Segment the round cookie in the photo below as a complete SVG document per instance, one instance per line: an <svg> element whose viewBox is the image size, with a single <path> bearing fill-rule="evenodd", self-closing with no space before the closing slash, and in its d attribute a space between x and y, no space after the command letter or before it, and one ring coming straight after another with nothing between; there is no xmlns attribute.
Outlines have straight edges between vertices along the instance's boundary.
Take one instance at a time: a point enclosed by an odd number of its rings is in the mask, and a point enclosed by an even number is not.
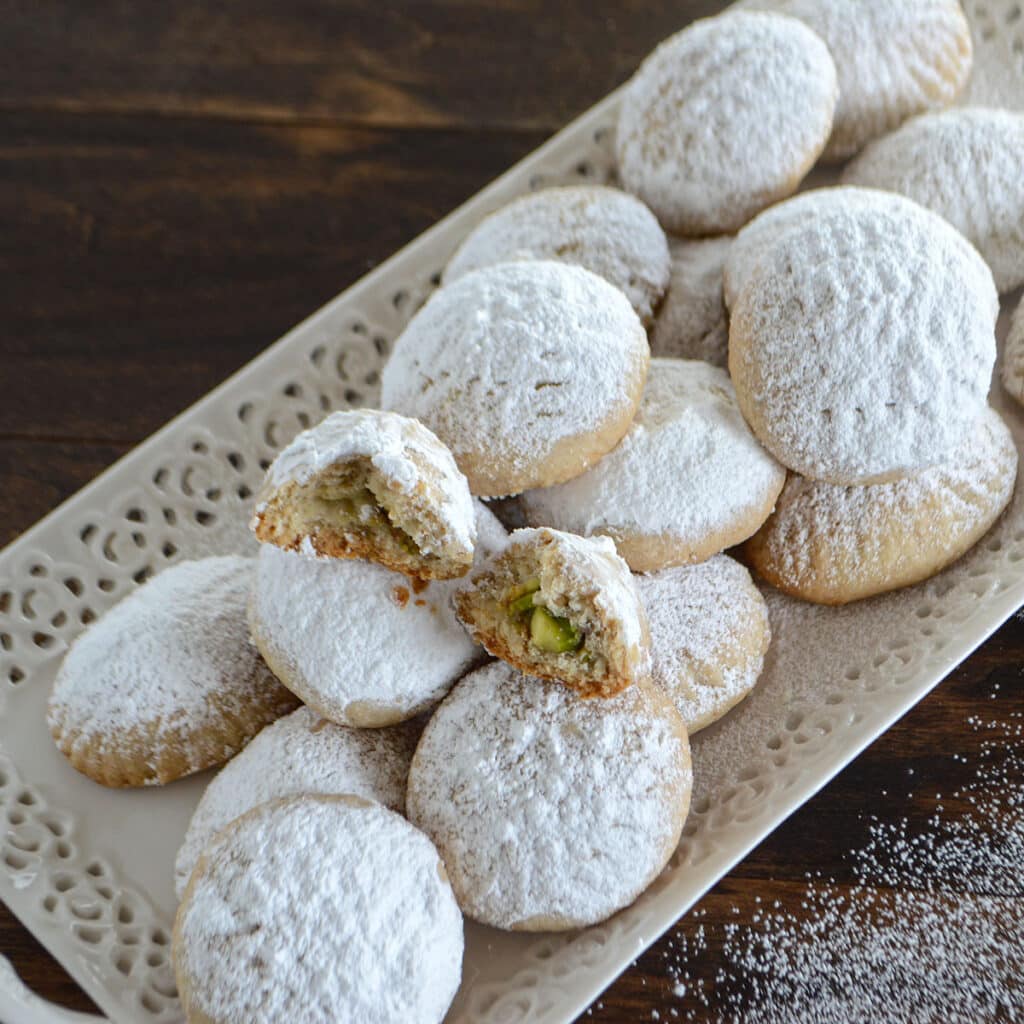
<svg viewBox="0 0 1024 1024"><path fill-rule="evenodd" d="M846 210L852 213L861 208L871 210L879 190L858 188L851 186L839 186L814 189L800 194L766 209L741 230L727 253L723 268L722 293L726 308L730 310L734 308L740 292L753 270L774 244L781 239L793 228L802 225L805 220L817 218L833 212Z"/></svg>
<svg viewBox="0 0 1024 1024"><path fill-rule="evenodd" d="M671 239L669 245L671 256L671 277L668 291L650 335L651 356L702 360L720 367L727 366L728 322L723 299L723 272L726 259L734 242L734 235L698 240Z"/></svg>
<svg viewBox="0 0 1024 1024"><path fill-rule="evenodd" d="M898 127L907 118L924 111L948 106L961 94L969 79L973 56L970 29L958 0L743 0L739 9L772 11L800 18L824 40L834 57L838 74L839 98L832 134L824 153L825 160L840 162L860 150L867 142Z"/></svg>
<svg viewBox="0 0 1024 1024"><path fill-rule="evenodd" d="M446 579L464 575L472 564L475 535L474 505L465 477L458 471L451 454L427 428L413 419L374 409L355 409L336 412L297 436L273 461L257 500L252 527L258 539L293 551L307 545L316 554L334 558L364 558L419 579Z"/></svg>
<svg viewBox="0 0 1024 1024"><path fill-rule="evenodd" d="M733 309L730 327L729 368L740 406L753 431L783 464L802 475L836 484L864 484L896 479L943 460L968 434L985 408L995 354L994 328L999 305L991 274L976 250L944 220L903 197L879 192L868 202L800 221L769 249L751 273Z"/></svg>
<svg viewBox="0 0 1024 1024"><path fill-rule="evenodd" d="M178 989L187 1018L194 1024L330 1024L341 1020L372 1024L440 1024L460 983L464 943L463 923L442 863L430 841L394 812L355 796L304 796L266 803L245 814L216 836L197 866L176 915L172 950Z"/></svg>
<svg viewBox="0 0 1024 1024"><path fill-rule="evenodd" d="M561 262L532 260L502 264L470 273L436 292L400 335L382 377L382 404L421 420L447 444L475 494L485 497L503 496L569 479L583 471L617 444L633 419L646 378L649 350L644 327L622 292L588 270Z"/></svg>
<svg viewBox="0 0 1024 1024"><path fill-rule="evenodd" d="M860 487L842 487L791 476L779 500L775 514L744 548L745 557L760 576L783 592L816 603L838 605L913 584L932 576L964 554L987 532L1009 502L1013 492L1018 456L1010 431L995 411L988 409L965 442L942 463L896 482Z"/></svg>
<svg viewBox="0 0 1024 1024"><path fill-rule="evenodd" d="M593 185L548 188L517 199L484 219L465 239L443 272L446 285L474 269L520 259L550 259L582 266L619 288L626 295L644 324L649 324L669 282L669 252L666 237L653 213L635 197L618 189Z"/></svg>
<svg viewBox="0 0 1024 1024"><path fill-rule="evenodd" d="M836 68L822 39L796 19L761 13L732 13L727 16L701 19L657 46L624 89L617 128L617 158L622 185L649 205L668 232L688 236L723 233L735 230L768 205L794 192L824 147L830 133L837 96Z"/></svg>
<svg viewBox="0 0 1024 1024"><path fill-rule="evenodd" d="M412 718L436 704L461 675L484 655L461 627L450 604L456 581L438 581L417 584L374 563L355 560L321 559L263 544L260 553L248 615L253 639L269 666L285 686L328 721L363 729L387 726ZM506 536L492 514L478 504L478 557L483 557Z"/></svg>
<svg viewBox="0 0 1024 1024"><path fill-rule="evenodd" d="M175 890L180 900L197 861L216 833L246 812L268 801L303 794L349 794L376 802L404 814L408 770L421 730L419 721L382 729L353 729L329 723L309 708L301 707L265 729L209 783L194 813L175 862Z"/></svg>
<svg viewBox="0 0 1024 1024"><path fill-rule="evenodd" d="M892 134L873 142L843 173L843 182L884 189L905 195L943 217L973 243L989 265L1000 294L1011 291L1024 283L1024 118L1024 114L995 109L963 108L915 117Z"/></svg>
<svg viewBox="0 0 1024 1024"><path fill-rule="evenodd" d="M407 799L408 817L436 842L460 905L467 916L499 928L526 931L566 930L599 922L633 901L661 871L677 845L689 804L692 776L686 727L667 698L641 683L610 699L582 699L566 688L524 676L503 662L494 662L463 678L428 723L412 762Z"/></svg>
<svg viewBox="0 0 1024 1024"><path fill-rule="evenodd" d="M760 444L742 418L727 372L697 361L654 359L635 424L617 447L588 472L560 486L526 492L519 500L529 523L586 535L605 534L615 541L618 551L635 572L647 572L671 566L701 561L751 536L769 515L785 480L785 470Z"/></svg>
<svg viewBox="0 0 1024 1024"><path fill-rule="evenodd" d="M1019 404L1024 405L1024 298L1018 304L1012 318L1003 351L1003 357L1001 369L1001 376L1004 388Z"/></svg>
<svg viewBox="0 0 1024 1024"><path fill-rule="evenodd" d="M651 627L652 682L671 699L685 721L690 735L718 720L753 689L761 673L771 637L767 606L745 567L727 555L718 555L700 564L667 569L648 575L636 576L636 584Z"/></svg>
<svg viewBox="0 0 1024 1024"><path fill-rule="evenodd" d="M273 676L249 640L245 605L254 574L254 560L234 555L182 562L166 569L124 598L76 639L59 669L49 701L47 721L55 743L76 769L107 787L158 785L220 764L232 757L264 726L296 707L297 701Z"/></svg>

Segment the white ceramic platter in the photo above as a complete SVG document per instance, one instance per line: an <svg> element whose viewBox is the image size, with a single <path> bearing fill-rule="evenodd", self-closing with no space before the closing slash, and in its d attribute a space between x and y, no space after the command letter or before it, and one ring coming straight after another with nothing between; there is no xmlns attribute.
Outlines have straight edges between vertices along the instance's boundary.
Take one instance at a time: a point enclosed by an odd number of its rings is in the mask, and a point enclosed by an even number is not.
<svg viewBox="0 0 1024 1024"><path fill-rule="evenodd" d="M183 557L253 549L246 528L252 495L276 449L332 408L375 403L380 371L392 341L431 288L456 243L481 216L529 188L575 180L606 181L613 174L610 146L617 100L613 94L471 201L287 335L267 352L142 445L0 554L0 805L5 821L0 859L0 896L116 1023L180 1021L167 944L175 907L171 864L206 776L155 791L107 791L75 773L53 747L44 724L44 707L56 667L75 634L150 574ZM603 988L752 848L936 684L1024 602L1024 503L1018 495L1011 510L975 551L942 576L908 592L829 612L771 596L775 640L765 677L752 697L693 743L698 787L683 842L666 871L637 903L604 925L566 936L513 936L469 924L464 981L449 1022L553 1024L572 1020ZM1013 5L978 4L979 49L987 44L996 91L1012 81L1017 101L1023 94L1019 53L1008 43ZM1007 410L1016 435L1024 438L1024 419Z"/></svg>

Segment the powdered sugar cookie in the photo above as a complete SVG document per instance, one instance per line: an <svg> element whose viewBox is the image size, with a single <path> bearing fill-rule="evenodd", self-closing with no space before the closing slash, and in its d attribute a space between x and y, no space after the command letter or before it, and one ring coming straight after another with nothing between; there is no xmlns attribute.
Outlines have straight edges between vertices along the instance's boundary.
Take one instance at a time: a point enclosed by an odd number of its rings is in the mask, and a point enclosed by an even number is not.
<svg viewBox="0 0 1024 1024"><path fill-rule="evenodd" d="M292 551L307 543L315 553L335 558L364 558L419 579L444 579L464 575L472 563L475 534L474 506L465 477L460 473L450 453L424 425L405 417L377 410L348 410L331 414L317 426L298 435L274 460L257 503L252 526L258 539Z"/></svg>
<svg viewBox="0 0 1024 1024"><path fill-rule="evenodd" d="M1001 374L1004 389L1019 403L1024 405L1024 298L1018 304L1013 316L1004 347Z"/></svg>
<svg viewBox="0 0 1024 1024"><path fill-rule="evenodd" d="M617 555L614 544L606 537L588 539L548 529L513 531L504 549L471 575L469 582L455 593L454 600L459 618L469 631L489 652L532 675L565 683L585 696L608 697L638 681L650 677L649 639L646 620L627 564Z"/></svg>
<svg viewBox="0 0 1024 1024"><path fill-rule="evenodd" d="M77 770L104 785L115 787L162 784L225 762L265 725L297 706L294 697L276 681L249 640L245 614L246 600L253 577L253 560L234 555L179 563L162 572L130 594L85 631L72 646L58 672L48 706L47 724L56 744Z"/></svg>
<svg viewBox="0 0 1024 1024"><path fill-rule="evenodd" d="M217 832L248 811L271 800L303 794L349 794L379 803L399 813L404 813L408 768L422 728L419 721L378 729L353 729L328 723L310 708L302 707L266 728L209 783L194 813L175 862L175 889L180 900L199 857Z"/></svg>
<svg viewBox="0 0 1024 1024"><path fill-rule="evenodd" d="M697 21L656 48L625 87L618 123L616 152L623 186L650 205L667 231L683 235L715 234L735 230L767 205L793 193L821 152L830 133L837 96L836 68L824 42L801 22L776 15L739 13Z"/></svg>
<svg viewBox="0 0 1024 1024"><path fill-rule="evenodd" d="M437 704L458 677L482 657L482 651L462 629L450 604L455 582L415 583L374 563L352 560L323 559L262 545L248 614L253 640L270 667L287 688L329 721L359 728L388 726L413 717ZM490 513L477 503L479 528L478 552L481 559L504 539L504 531Z"/></svg>
<svg viewBox="0 0 1024 1024"><path fill-rule="evenodd" d="M785 480L785 469L759 444L742 417L727 372L697 361L654 359L635 425L620 444L594 467L568 483L523 494L519 499L529 522L587 535L603 534L614 538L618 551L634 571L644 572L703 560L751 536L769 515Z"/></svg>
<svg viewBox="0 0 1024 1024"><path fill-rule="evenodd" d="M985 108L963 108L919 116L905 123L898 131L871 144L842 174L845 182L885 189L907 196L946 219L974 244L990 266L999 292L1009 292L1024 283L1024 152L1024 114Z"/></svg>
<svg viewBox="0 0 1024 1024"><path fill-rule="evenodd" d="M758 573L771 584L796 597L824 604L842 604L916 583L931 576L964 554L987 532L1011 499L1017 470L1017 451L1009 430L994 410L987 410L968 438L946 460L914 476L890 483L861 487L842 487L790 476L775 513L745 548L746 557Z"/></svg>
<svg viewBox="0 0 1024 1024"><path fill-rule="evenodd" d="M602 278L580 267L549 261L522 261L476 270L438 291L401 334L383 374L383 405L421 419L449 446L475 494L486 497L514 494L527 488L555 483L576 476L618 443L636 412L650 355L644 329L625 296Z"/></svg>
<svg viewBox="0 0 1024 1024"><path fill-rule="evenodd" d="M459 682L428 724L412 761L407 798L408 816L437 843L460 905L467 915L498 928L525 931L563 930L597 923L633 901L660 872L677 845L689 804L692 777L686 727L666 697L642 683L609 700L583 700L568 689L525 676L501 661L478 670Z"/></svg>
<svg viewBox="0 0 1024 1024"><path fill-rule="evenodd" d="M722 293L726 307L732 309L744 284L759 261L772 246L786 235L793 227L801 225L804 221L842 210L854 211L859 208L873 209L877 190L846 186L814 189L800 194L766 209L741 230L727 253L723 269L723 286Z"/></svg>
<svg viewBox="0 0 1024 1024"><path fill-rule="evenodd" d="M671 239L669 245L671 256L671 274L669 288L650 336L651 352L655 356L703 360L721 368L727 365L728 323L723 298L723 270L726 258L734 241L734 235L715 238L696 240Z"/></svg>
<svg viewBox="0 0 1024 1024"><path fill-rule="evenodd" d="M643 323L649 324L667 286L669 274L668 242L654 214L638 199L617 189L602 186L581 185L545 189L519 198L483 220L466 238L445 269L444 279L447 284L473 270L512 260L549 259L583 266L619 288L627 296Z"/></svg>
<svg viewBox="0 0 1024 1024"><path fill-rule="evenodd" d="M741 409L756 435L783 464L805 476L840 484L885 482L939 462L966 437L985 408L995 354L994 331L998 301L990 271L975 249L946 222L906 198L877 192L870 204L832 211L795 226L763 256L740 293L731 318L729 368Z"/></svg>
<svg viewBox="0 0 1024 1024"><path fill-rule="evenodd" d="M720 718L752 690L760 676L771 637L767 608L763 597L742 565L724 554L697 565L678 567L636 577L636 584L650 624L652 660L652 683L670 698L685 721L691 735Z"/></svg>
<svg viewBox="0 0 1024 1024"><path fill-rule="evenodd" d="M189 1022L208 1024L333 1024L341 1020L372 1024L440 1024L460 983L464 941L462 920L441 860L429 840L394 812L354 796L305 795L260 805L217 835L200 860L177 913L172 949L179 994Z"/></svg>
<svg viewBox="0 0 1024 1024"><path fill-rule="evenodd" d="M830 48L838 71L839 97L832 134L824 155L827 160L838 161L853 155L868 141L896 128L909 116L950 105L966 87L972 64L972 45L969 25L957 0L752 0L737 5L742 10L770 10L797 17L815 31Z"/></svg>

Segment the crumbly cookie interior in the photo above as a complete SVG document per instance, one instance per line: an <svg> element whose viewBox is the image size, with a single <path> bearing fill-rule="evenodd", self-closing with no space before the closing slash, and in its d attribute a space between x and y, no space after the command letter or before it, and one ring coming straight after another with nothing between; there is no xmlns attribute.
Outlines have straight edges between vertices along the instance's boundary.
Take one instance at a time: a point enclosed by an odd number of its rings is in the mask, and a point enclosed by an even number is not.
<svg viewBox="0 0 1024 1024"><path fill-rule="evenodd" d="M370 552L385 565L415 575L443 578L463 574L469 566L450 566L451 558L442 541L442 528L423 503L387 487L366 458L358 458L334 464L304 484L287 484L272 496L260 515L257 537L289 549L299 548L307 536L318 553L336 557L364 557Z"/></svg>

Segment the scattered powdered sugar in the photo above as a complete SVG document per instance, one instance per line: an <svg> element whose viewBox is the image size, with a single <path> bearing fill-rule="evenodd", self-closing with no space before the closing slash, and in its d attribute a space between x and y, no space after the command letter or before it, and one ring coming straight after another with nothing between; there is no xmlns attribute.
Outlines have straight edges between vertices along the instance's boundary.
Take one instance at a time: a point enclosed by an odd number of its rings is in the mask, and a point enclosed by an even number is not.
<svg viewBox="0 0 1024 1024"><path fill-rule="evenodd" d="M867 202L801 220L762 257L747 281L731 313L729 367L739 403L754 432L783 464L805 476L844 484L867 483L910 473L939 461L966 437L985 407L995 355L995 327L998 299L990 271L975 249L943 219L899 195L877 192Z"/></svg>
<svg viewBox="0 0 1024 1024"><path fill-rule="evenodd" d="M802 23L775 15L739 13L700 20L658 45L625 88L618 122L617 149L619 172L625 187L645 201L669 231L686 235L713 234L736 229L769 204L792 193L824 147L830 133L838 91L835 65L823 41Z"/></svg>
<svg viewBox="0 0 1024 1024"><path fill-rule="evenodd" d="M839 97L832 134L824 158L835 161L851 156L870 140L896 128L903 120L922 111L944 107L952 103L966 86L972 67L971 33L958 0L741 0L735 9L773 11L800 18L822 38L833 55L838 75Z"/></svg>
<svg viewBox="0 0 1024 1024"><path fill-rule="evenodd" d="M705 558L749 537L767 517L785 480L785 471L759 443L742 418L727 372L698 361L655 359L652 364L640 409L631 429L615 449L584 474L564 484L525 493L520 500L529 521L581 534L605 533L613 537L634 569L652 568L631 554L632 542L671 542L676 551L676 562Z"/></svg>
<svg viewBox="0 0 1024 1024"><path fill-rule="evenodd" d="M249 726L249 735L294 706L294 700L274 679L249 639L245 613L247 597L253 578L254 560L238 556L224 556L182 562L164 570L122 600L79 637L66 656L55 681L48 712L49 725L73 742L69 755L75 760L80 749L88 749L98 759L138 758L146 783L164 782L164 755L174 755L179 775L218 763L234 752L228 739Z"/></svg>
<svg viewBox="0 0 1024 1024"><path fill-rule="evenodd" d="M728 324L723 298L723 266L734 241L733 236L696 240L670 239L671 275L667 293L651 332L650 340L652 355L705 361L724 368L727 362Z"/></svg>
<svg viewBox="0 0 1024 1024"><path fill-rule="evenodd" d="M849 186L835 186L812 189L770 207L758 215L741 230L727 252L723 268L723 296L726 307L731 310L735 305L742 290L754 269L766 253L793 228L809 220L836 210L872 209L877 191Z"/></svg>
<svg viewBox="0 0 1024 1024"><path fill-rule="evenodd" d="M675 1018L707 1024L828 1024L850 1021L908 1024L977 1024L982 1021L1017 1020L1024 1016L1024 995L1019 982L1024 949L1019 900L1024 851L1024 724L1018 711L998 718L974 715L964 724L985 738L977 746L975 771L951 793L935 794L935 812L924 822L869 820L867 842L849 854L853 885L810 877L798 900L759 907L745 924L690 924L669 942L665 954L678 999L688 998L690 1007ZM710 975L702 960L712 946L721 948L727 965ZM968 756L951 755L967 767ZM998 698L998 683L989 696Z"/></svg>
<svg viewBox="0 0 1024 1024"><path fill-rule="evenodd" d="M394 413L371 409L351 409L332 413L314 427L302 432L278 454L268 471L264 489L257 503L256 512L262 509L271 492L288 483L307 484L318 475L336 464L365 457L389 489L408 496L416 496L428 491L440 501L437 512L453 543L471 550L475 538L474 505L465 476L460 472L450 451L420 422Z"/></svg>
<svg viewBox="0 0 1024 1024"><path fill-rule="evenodd" d="M529 260L502 264L469 273L436 292L398 338L382 379L382 405L420 419L449 446L476 493L486 496L509 494L540 483L550 473L580 471L619 439L634 411L646 372L649 353L645 331L625 296L608 282L581 267L550 261ZM600 453L578 455L579 464L568 465L573 452L587 453L595 437L603 441Z"/></svg>
<svg viewBox="0 0 1024 1024"><path fill-rule="evenodd" d="M646 687L632 686L615 698L583 700L564 687L526 677L500 661L480 669L461 680L428 724L413 761L408 794L408 816L438 843L463 910L473 918L504 928L524 925L565 927L597 922L632 901L663 867L676 844L688 804L691 774L685 730L672 708Z"/></svg>
<svg viewBox="0 0 1024 1024"><path fill-rule="evenodd" d="M1018 455L1011 433L997 412L987 409L964 442L939 464L894 482L848 488L790 475L776 505L775 512L748 547L748 557L757 572L780 588L812 600L840 603L927 578L961 554L987 530L1009 502L1014 488Z"/></svg>
<svg viewBox="0 0 1024 1024"><path fill-rule="evenodd" d="M1024 25L1018 0L960 0L971 26L974 51L974 62L969 82L959 101L964 104L1005 108L1019 111L1024 110Z"/></svg>
<svg viewBox="0 0 1024 1024"><path fill-rule="evenodd" d="M665 235L652 212L636 198L617 189L602 186L582 185L546 189L521 197L484 219L466 238L445 269L444 277L446 284L475 269L512 260L531 259L551 259L583 266L623 291L642 320L649 324L669 280L669 250Z"/></svg>
<svg viewBox="0 0 1024 1024"><path fill-rule="evenodd" d="M1009 292L1024 282L1024 174L1020 173L1024 157L1024 114L995 109L963 108L912 118L897 131L872 143L843 173L843 182L889 190L907 196L946 219L977 247L991 269L999 292Z"/></svg>
<svg viewBox="0 0 1024 1024"><path fill-rule="evenodd" d="M463 922L436 851L430 842L397 814L359 799L303 796L261 806L216 838L180 909L175 928L174 953L179 984L189 1017L254 1024L330 1024L339 1020L376 1024L409 1021L440 1024L460 982L463 947Z"/></svg>
<svg viewBox="0 0 1024 1024"><path fill-rule="evenodd" d="M1018 303L1013 315L1002 353L1001 377L1004 388L1018 403L1024 405L1024 297Z"/></svg>
<svg viewBox="0 0 1024 1024"><path fill-rule="evenodd" d="M422 727L418 721L381 729L353 729L328 723L310 708L302 707L266 728L209 783L194 813L175 863L175 887L179 900L199 858L215 834L232 821L253 808L274 799L302 794L350 794L375 801L399 813L404 813L408 769Z"/></svg>
<svg viewBox="0 0 1024 1024"><path fill-rule="evenodd" d="M668 569L634 578L648 618L653 662L653 680L674 702L692 734L727 712L754 687L761 672L771 636L765 602L743 565L723 554L699 564Z"/></svg>

